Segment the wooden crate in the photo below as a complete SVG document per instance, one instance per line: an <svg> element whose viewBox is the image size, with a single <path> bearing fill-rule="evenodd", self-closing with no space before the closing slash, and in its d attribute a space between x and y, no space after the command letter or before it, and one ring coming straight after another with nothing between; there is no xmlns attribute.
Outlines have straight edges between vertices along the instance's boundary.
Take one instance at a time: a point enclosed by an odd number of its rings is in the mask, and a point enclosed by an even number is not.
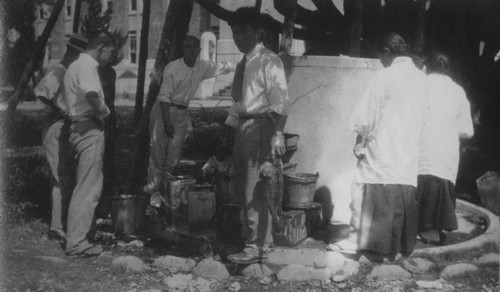
<svg viewBox="0 0 500 292"><path fill-rule="evenodd" d="M187 195L188 197L188 224L189 230L201 230L209 228L213 228L216 210L216 199L215 192L211 191L188 191Z"/></svg>
<svg viewBox="0 0 500 292"><path fill-rule="evenodd" d="M282 212L280 219L283 229L281 234L276 234L273 229L273 236L275 245L280 246L289 246L287 247L295 246L303 240L307 238L307 231L305 221L305 212L302 210L292 210L290 211Z"/></svg>

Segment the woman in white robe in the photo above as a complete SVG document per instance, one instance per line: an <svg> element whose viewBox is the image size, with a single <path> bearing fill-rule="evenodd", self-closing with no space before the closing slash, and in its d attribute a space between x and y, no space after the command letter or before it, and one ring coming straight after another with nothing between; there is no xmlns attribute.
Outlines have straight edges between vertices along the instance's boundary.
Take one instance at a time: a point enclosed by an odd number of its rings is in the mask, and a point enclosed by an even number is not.
<svg viewBox="0 0 500 292"><path fill-rule="evenodd" d="M429 99L429 112L422 133L420 145L418 187L419 209L419 234L418 239L426 243L439 244L444 244L445 238L443 230L450 231L458 228L455 212L455 204L456 198L455 185L459 162L459 149L460 139L472 138L473 132L473 125L471 114L470 104L463 89L449 77L449 57L442 53L435 53L431 58L428 65Z"/></svg>

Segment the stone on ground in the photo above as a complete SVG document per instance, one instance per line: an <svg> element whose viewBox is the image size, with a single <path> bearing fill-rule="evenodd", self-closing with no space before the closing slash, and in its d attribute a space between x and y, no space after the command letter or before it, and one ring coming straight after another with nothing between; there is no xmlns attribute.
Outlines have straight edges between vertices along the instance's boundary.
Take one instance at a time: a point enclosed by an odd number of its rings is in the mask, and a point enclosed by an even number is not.
<svg viewBox="0 0 500 292"><path fill-rule="evenodd" d="M201 277L193 277L193 274L183 274L179 273L166 278L164 281L165 285L166 283L170 289L167 291L187 291L206 292L217 291L217 282L214 280L208 280Z"/></svg>
<svg viewBox="0 0 500 292"><path fill-rule="evenodd" d="M259 279L264 277L271 276L273 273L270 268L265 265L266 264L260 264L256 263L245 267L242 271L243 275Z"/></svg>
<svg viewBox="0 0 500 292"><path fill-rule="evenodd" d="M323 268L317 269L296 264L291 264L280 270L277 275L277 279L281 281L306 281L313 280L330 281L331 274L331 270L327 268Z"/></svg>
<svg viewBox="0 0 500 292"><path fill-rule="evenodd" d="M223 279L225 279L229 277L229 273L226 267L221 263L215 260L210 258L206 258L196 265L197 266L193 269L193 273L199 276L210 278Z"/></svg>
<svg viewBox="0 0 500 292"><path fill-rule="evenodd" d="M332 271L333 275L332 279L333 279L334 282L341 282L346 280L350 277L356 275L359 271L360 264L354 260L346 259L342 268L336 271Z"/></svg>
<svg viewBox="0 0 500 292"><path fill-rule="evenodd" d="M432 281L420 280L416 281L416 283L420 288L431 289L443 289L444 287L442 278L437 280Z"/></svg>
<svg viewBox="0 0 500 292"><path fill-rule="evenodd" d="M142 260L134 256L120 256L112 261L112 265L117 266L122 266L126 268L127 270L131 270L137 272L142 272L147 269L149 268Z"/></svg>
<svg viewBox="0 0 500 292"><path fill-rule="evenodd" d="M239 292L237 291L241 290L241 284L238 282L233 282L228 289L230 291L235 292Z"/></svg>
<svg viewBox="0 0 500 292"><path fill-rule="evenodd" d="M428 272L434 265L434 263L426 259L420 258L411 258L403 261L403 267L408 271L415 274L422 274Z"/></svg>
<svg viewBox="0 0 500 292"><path fill-rule="evenodd" d="M54 263L59 264L63 264L67 262L63 259L58 257L48 256L35 256L35 258L45 261Z"/></svg>
<svg viewBox="0 0 500 292"><path fill-rule="evenodd" d="M479 258L474 260L474 263L479 264L484 264L482 265L491 264L496 264L498 265L500 261L500 255L496 253L491 253L483 255Z"/></svg>
<svg viewBox="0 0 500 292"><path fill-rule="evenodd" d="M397 265L381 265L373 268L371 272L368 276L369 279L378 280L401 279L408 279L412 277L410 273L399 266Z"/></svg>
<svg viewBox="0 0 500 292"><path fill-rule="evenodd" d="M459 263L461 264L455 264L447 266L440 274L441 278L445 279L447 280L458 276L465 275L469 273L477 271L478 269L475 265L471 264L463 263Z"/></svg>
<svg viewBox="0 0 500 292"><path fill-rule="evenodd" d="M341 253L315 249L302 249L280 248L274 248L269 254L268 262L277 265L288 265L295 264L312 267L321 267L328 268L333 271L340 269L344 266L345 257Z"/></svg>
<svg viewBox="0 0 500 292"><path fill-rule="evenodd" d="M156 259L155 260L153 264L154 266L164 268L168 270L172 273L183 272L188 273L186 272L191 272L196 265L196 262L192 259L188 258L184 258L173 256L172 256L166 255L168 256L163 256Z"/></svg>

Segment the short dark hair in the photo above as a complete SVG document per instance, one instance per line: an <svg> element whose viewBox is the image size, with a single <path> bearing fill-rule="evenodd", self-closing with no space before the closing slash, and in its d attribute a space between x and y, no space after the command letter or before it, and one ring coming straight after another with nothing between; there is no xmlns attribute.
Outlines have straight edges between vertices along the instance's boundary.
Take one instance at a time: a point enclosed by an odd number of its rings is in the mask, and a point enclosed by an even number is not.
<svg viewBox="0 0 500 292"><path fill-rule="evenodd" d="M93 49L97 48L101 43L105 46L103 47L113 46L117 47L116 46L112 36L107 32L103 31L99 31L89 37L88 45L88 49Z"/></svg>
<svg viewBox="0 0 500 292"><path fill-rule="evenodd" d="M409 54L409 47L402 36L394 32L388 32L381 35L375 43L375 47L378 53L382 53L387 48L392 56L405 56Z"/></svg>
<svg viewBox="0 0 500 292"><path fill-rule="evenodd" d="M450 69L450 59L448 55L444 53L439 51L436 51L432 53L432 54L427 65L428 71L429 73L433 73L448 74Z"/></svg>
<svg viewBox="0 0 500 292"><path fill-rule="evenodd" d="M196 37L192 35L187 35L184 39L183 43L187 41L188 40L192 40L196 42L199 47L201 45L201 43L199 39L199 38Z"/></svg>
<svg viewBox="0 0 500 292"><path fill-rule="evenodd" d="M229 26L244 26L248 25L255 29L262 28L261 19L261 15L259 11L254 7L250 7L241 7L234 11L228 21Z"/></svg>

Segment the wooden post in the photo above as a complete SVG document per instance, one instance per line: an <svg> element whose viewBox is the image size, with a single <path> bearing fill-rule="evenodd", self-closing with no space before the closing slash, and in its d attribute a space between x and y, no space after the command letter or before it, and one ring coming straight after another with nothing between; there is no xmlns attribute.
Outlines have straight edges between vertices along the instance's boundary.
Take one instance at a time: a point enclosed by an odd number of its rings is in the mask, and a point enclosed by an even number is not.
<svg viewBox="0 0 500 292"><path fill-rule="evenodd" d="M80 18L81 10L82 0L75 0L75 7L73 19L73 28L72 30L74 34L78 33L79 29L80 22Z"/></svg>
<svg viewBox="0 0 500 292"><path fill-rule="evenodd" d="M148 52L149 27L151 4L151 0L143 0L143 9L142 18L141 33L139 58L138 75L137 87L136 94L134 112L134 120L137 125L139 123L142 116L143 109L144 95L144 90L146 69Z"/></svg>
<svg viewBox="0 0 500 292"><path fill-rule="evenodd" d="M171 0L165 17L165 21L155 61L153 76L161 76L164 68L168 62L180 57L180 50L175 48L180 46L179 41L186 35L188 28L194 3L194 0ZM129 175L129 185L128 189L129 193L135 193L139 192L141 186L144 185L147 166L147 160L149 153L149 134L148 130L149 124L149 115L160 89L161 81L161 77L157 78L152 78L149 89L144 110L139 126L136 131L132 162Z"/></svg>
<svg viewBox="0 0 500 292"><path fill-rule="evenodd" d="M8 102L7 113L12 113L16 108L20 97L32 73L34 66L40 55L43 51L46 45L48 39L53 28L64 5L65 0L58 0L56 3L52 12L41 35L37 39L34 50L29 60L21 77L14 93L9 99Z"/></svg>
<svg viewBox="0 0 500 292"><path fill-rule="evenodd" d="M293 35L296 15L297 13L297 0L290 0L291 4L291 9L287 11L287 14L285 14L284 23L283 34L280 43L279 53L285 53L290 56L291 47L293 39Z"/></svg>

